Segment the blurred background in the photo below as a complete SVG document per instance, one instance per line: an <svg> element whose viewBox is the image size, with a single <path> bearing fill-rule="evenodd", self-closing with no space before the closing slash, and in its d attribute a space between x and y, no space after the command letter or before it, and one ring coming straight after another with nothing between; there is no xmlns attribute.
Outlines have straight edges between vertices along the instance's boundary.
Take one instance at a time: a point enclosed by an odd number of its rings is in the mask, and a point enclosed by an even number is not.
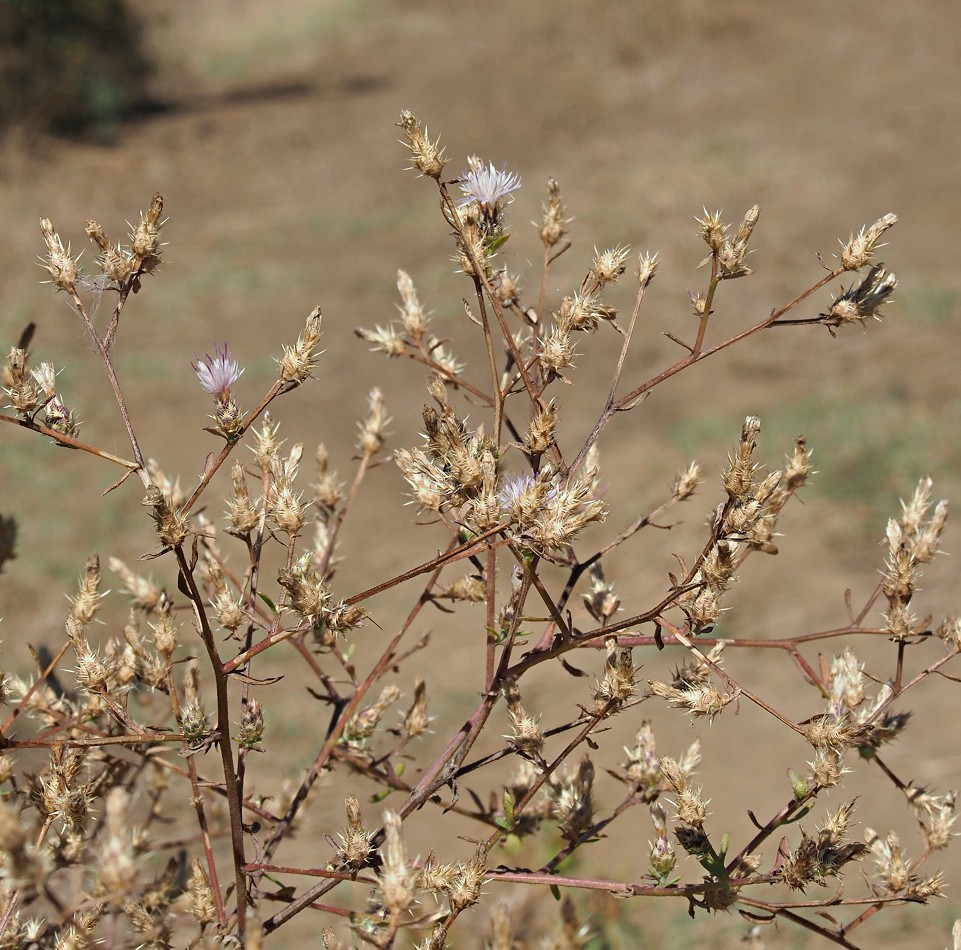
<svg viewBox="0 0 961 950"><path fill-rule="evenodd" d="M675 533L645 538L607 567L627 603L663 591L673 552L689 557L719 491L715 477L748 412L762 418L761 455L775 468L801 431L807 437L819 475L784 521L780 556L750 560L723 629L734 636L782 636L845 623L844 589L863 600L876 583L885 524L924 474L935 478L935 496L961 500L960 290L956 230L961 217L961 34L951 2L766 4L760 0L590 0L568 4L451 4L438 0L174 0L150 6L103 0L59 5L0 0L0 343L8 349L34 321L33 358L55 363L62 393L83 421L82 438L123 456L127 447L109 390L76 316L41 281L39 219L46 215L76 250L87 245L84 222L95 217L117 241L157 190L165 197L165 264L128 305L114 353L143 447L167 473L191 487L216 443L203 430L210 408L189 361L225 342L247 370L234 392L249 409L273 380L281 343L292 343L315 304L323 306L326 351L314 380L276 406L288 441L325 442L343 479L350 478L356 427L371 387L382 387L393 419L391 449L418 444L425 375L416 367L371 353L352 331L394 318L397 268L410 272L440 334L483 380L484 364L461 308L468 285L456 272L433 184L414 177L395 127L400 109L411 109L446 146L452 176L472 153L521 175L505 262L533 296L542 252L534 226L549 175L562 186L574 245L551 272L550 303L577 287L594 251L619 243L659 253L663 264L646 301L625 382L641 382L679 357L664 331L688 337L693 329L687 291L707 285L694 215L720 207L735 224L755 201L763 211L752 241L754 276L721 286L709 342L751 324L816 281L841 240L891 210L900 216L881 257L900 279L884 324L847 328L834 339L823 328L783 329L756 336L667 383L611 427L600 458L616 530L663 501L674 471L696 457L709 479ZM135 485L101 497L116 475L94 460L5 425L0 453L0 513L19 518L19 555L0 576L4 646L60 640L64 602L91 551L135 561L153 542ZM440 536L427 526L413 530L399 472L385 463L347 523L337 595L348 595L434 554ZM746 709L743 721L715 724L704 769L705 790L734 833L748 827L744 809L785 799L785 764L803 767L803 747L781 760L777 730ZM927 683L909 744L891 750L892 765L941 790L959 785L961 754L943 727L957 700ZM602 406L620 339L604 327L582 343L572 386L558 392L567 447L580 445ZM610 946L696 946L704 932L682 909L591 905ZM869 946L942 946L961 907L951 889L947 900L871 931ZM475 704L480 641L449 640L423 663L447 663L451 689L434 712L452 725ZM956 612L956 571L945 557L928 569L917 612ZM389 636L413 592L395 591L376 602L371 638ZM759 692L800 684L795 672L769 657L754 658ZM660 708L648 710L678 755L698 730ZM885 787L889 820L918 852L909 812ZM736 946L745 926L737 919L710 922L718 946ZM299 775L297 728L282 740L282 768ZM768 947L814 946L813 938L770 931ZM807 317L831 305L826 289L797 314ZM628 280L610 301L628 309L633 294ZM638 818L632 858L651 833ZM949 855L940 863L959 881L961 861ZM945 550L959 548L957 524L949 527ZM162 560L148 569L173 587Z"/></svg>

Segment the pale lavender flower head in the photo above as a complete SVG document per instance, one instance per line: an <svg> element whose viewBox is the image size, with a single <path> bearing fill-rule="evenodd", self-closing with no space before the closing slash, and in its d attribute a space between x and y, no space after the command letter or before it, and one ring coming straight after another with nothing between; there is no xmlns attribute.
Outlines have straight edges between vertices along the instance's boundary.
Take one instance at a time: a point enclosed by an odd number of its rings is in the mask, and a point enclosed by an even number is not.
<svg viewBox="0 0 961 950"><path fill-rule="evenodd" d="M508 512L534 484L535 476L531 473L526 473L519 475L510 475L505 478L499 491L498 496L503 511Z"/></svg>
<svg viewBox="0 0 961 950"><path fill-rule="evenodd" d="M520 177L503 169L498 171L491 162L487 168L479 161L472 161L471 165L461 173L460 187L465 196L460 203L461 209L476 200L486 211L493 212L501 199L510 197L511 193L521 187Z"/></svg>
<svg viewBox="0 0 961 950"><path fill-rule="evenodd" d="M205 353L203 360L196 360L191 365L196 374L201 385L207 392L220 398L224 398L229 392L230 387L243 374L244 369L239 367L237 361L229 358L226 342L222 350L218 344L215 350L215 357Z"/></svg>

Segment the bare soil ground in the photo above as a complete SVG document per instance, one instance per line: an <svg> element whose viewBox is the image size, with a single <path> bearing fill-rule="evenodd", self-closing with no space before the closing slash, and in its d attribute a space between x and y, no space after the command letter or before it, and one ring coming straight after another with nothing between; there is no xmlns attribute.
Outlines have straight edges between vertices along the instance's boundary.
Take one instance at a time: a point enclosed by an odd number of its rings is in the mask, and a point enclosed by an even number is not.
<svg viewBox="0 0 961 950"><path fill-rule="evenodd" d="M628 376L641 379L677 358L663 331L689 331L688 289L705 285L693 217L705 205L736 219L755 201L762 205L751 278L721 288L717 321L745 327L817 279L820 265L852 231L892 210L901 216L883 256L900 280L886 323L842 332L780 330L733 349L673 381L619 422L601 455L611 500L628 498L623 523L660 502L673 473L693 456L716 472L748 412L762 416L762 449L774 467L802 430L815 452L819 478L785 522L780 556L751 564L730 605L738 635L767 636L837 626L845 621L844 590L863 599L877 581L884 525L923 474L935 477L935 494L961 500L958 377L961 307L957 230L961 215L961 32L954 3L765 3L758 0L546 4L276 0L211 0L201 5L179 0L147 18L161 69L156 95L168 108L125 127L113 147L6 140L0 169L0 342L9 347L29 320L38 323L34 352L64 368L60 383L83 417L85 438L123 454L124 438L94 357L70 311L36 283L41 214L82 247L84 220L94 216L114 235L160 190L169 212L167 264L131 306L117 352L143 443L165 470L192 484L212 446L189 359L225 340L248 368L239 390L253 399L270 382L280 342L292 342L314 304L324 306L326 353L316 380L282 405L287 439L325 442L345 478L368 390L380 385L393 413L393 447L417 444L424 374L369 353L352 331L394 317L396 268L408 270L443 334L480 373L483 364L462 324L463 293L432 188L409 173L394 123L407 107L443 137L455 169L473 152L522 175L507 259L526 287L536 285L540 250L533 227L547 176L561 182L575 245L555 271L549 291L555 300L577 285L596 245L657 249L663 259ZM0 457L0 512L18 514L21 554L0 577L5 667L22 644L58 641L66 593L92 550L134 561L152 542L133 487L100 498L114 473L5 426ZM747 806L765 815L786 796L785 768L804 764L804 748L785 748L780 732L749 708L707 734L704 786L734 836L748 834ZM411 534L399 474L385 464L350 520L338 582L347 594L431 555L437 540L428 527ZM922 694L910 741L892 749L889 764L914 782L957 788L961 771L956 692L943 683ZM611 917L609 947L737 946L744 921L688 921L682 909L596 905L595 920ZM642 598L663 589L672 551L688 549L716 495L710 484L667 544L660 532L608 567L620 590ZM908 923L867 925L860 947L941 947L957 914L961 860L949 854L941 863L955 887L932 908L889 915ZM567 439L583 438L601 406L618 341L602 332L585 343L564 413ZM434 712L454 724L475 699L479 643L446 640L430 654L451 686ZM943 557L926 575L923 610L939 615L959 609L954 561ZM764 656L754 670L731 668L789 705L798 675L785 662ZM878 828L897 827L917 855L908 812L886 787L875 803L870 784L861 790ZM277 763L296 777L310 744L296 728L273 740ZM659 709L663 751L679 753L698 731ZM300 842L314 859L328 847L308 834L341 809L321 793ZM651 834L638 819L630 844L610 859L629 869ZM405 601L399 593L375 604L374 618L388 632ZM770 930L768 948L816 946L815 937ZM279 703L303 703L303 723L317 718L309 697L288 680ZM276 946L305 946L312 926L302 918ZM814 698L798 692L798 716L815 712ZM945 548L956 552L961 534L953 524ZM643 657L652 676L664 662Z"/></svg>

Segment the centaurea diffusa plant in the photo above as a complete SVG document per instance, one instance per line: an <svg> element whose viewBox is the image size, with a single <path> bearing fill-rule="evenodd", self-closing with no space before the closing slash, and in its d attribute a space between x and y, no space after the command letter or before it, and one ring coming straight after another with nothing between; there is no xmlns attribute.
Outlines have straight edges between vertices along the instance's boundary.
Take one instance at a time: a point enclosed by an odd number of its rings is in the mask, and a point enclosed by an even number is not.
<svg viewBox="0 0 961 950"><path fill-rule="evenodd" d="M99 557L91 556L67 614L65 642L52 655L37 653L35 675L2 677L2 696L9 709L0 734L0 947L260 947L297 914L319 915L324 947L462 944L505 948L530 927L503 908L503 892L565 891L559 923L544 946L586 946L592 931L573 898L583 891L681 900L691 913L737 910L753 922L791 921L843 947L857 947L860 927L880 912L938 897L945 882L928 864L953 838L954 796L905 781L885 762L885 747L911 725L903 694L916 695L961 652L961 619L932 623L913 608L919 573L938 551L948 511L926 478L887 529L883 580L841 628L755 640L739 638L736 616L717 637L729 590L753 554L774 555L779 515L812 474L810 450L799 437L780 471L767 471L758 453L761 419L749 415L707 503L707 526L694 550L680 551L654 602L639 602L631 577L609 578L610 554L695 495L704 478L694 462L677 472L655 509L631 521L601 488L599 447L616 415L634 409L657 385L750 336L814 323L836 331L881 315L897 280L873 255L896 216L887 214L843 243L838 262L789 302L731 337L712 339L721 283L748 276L757 205L735 227L706 209L697 224L708 250L704 286L691 294L693 335L668 334L682 355L648 380L626 380L627 358L659 257L619 245L593 253L581 282L553 301L547 291L554 263L572 247L559 184L549 179L538 232L545 254L529 300L503 258L510 238L509 203L521 185L519 174L472 156L458 178L444 179L445 151L408 111L399 122L415 169L436 186L487 367L472 377L438 334L409 274L398 273L399 321L356 332L376 350L422 364L428 373L423 445L393 450L410 501L436 537L437 556L354 592L338 589L336 548L369 470L384 454L390 420L383 393L374 390L359 426L356 467L348 488L338 482L323 442L314 451L314 483L302 479L303 443L286 444L276 415L283 395L308 380L320 360L320 308L310 313L297 343L282 347L275 381L246 414L231 393L244 371L225 343L192 364L201 390L213 397L216 446L189 493L142 452L112 355L127 300L161 264L162 199L156 195L125 248L89 221L99 274L90 279L48 219L41 221L48 277L82 322L107 373L130 442L129 459L80 438L76 415L65 407L50 363L31 364L31 332L9 350L1 381L10 405L0 418L123 469L112 489L136 476L155 534L149 552L176 567L176 592L110 558L129 603L125 621L98 628L106 598ZM657 724L680 713L701 727L749 703L782 727L795 757L779 809L752 813L752 837L735 842L710 809L712 775L701 776L701 739L678 758L657 752ZM282 716L304 718L277 700L277 679L263 670L268 651L306 669L318 715L311 758L291 788L265 788L260 768ZM443 682L423 665L423 615L433 607L461 617L457 650L471 654L476 706L464 722L432 714L429 698ZM614 331L617 365L593 427L572 445L558 433L581 334ZM893 830L859 832L853 800L821 800L856 769L878 775L917 817L922 849L912 859ZM798 722L761 683L726 672L724 658L744 649L777 649L790 655L817 711ZM300 864L293 834L321 777L326 801L342 801L347 814L310 845L318 859ZM628 812L647 815L625 877L593 858ZM404 584L412 604L403 618L368 614L371 598ZM849 272L856 275L824 314L798 316L813 293ZM110 289L118 296L108 327L98 331L82 293ZM890 643L892 669L869 671L855 648L866 637ZM620 317L606 293L631 270L636 291L631 314ZM642 663L663 649L676 660L665 680L641 672ZM0 567L14 556L15 522L0 515ZM426 849L406 840L421 811L434 813ZM611 752L611 722L632 720L633 745ZM532 678L550 678L556 701L543 708ZM168 815L186 829L172 841L158 832ZM467 821L472 825L469 855L455 845ZM834 657L814 661L806 651L835 644ZM46 756L36 769L23 766L29 749ZM223 504L210 503L215 484L227 492Z"/></svg>

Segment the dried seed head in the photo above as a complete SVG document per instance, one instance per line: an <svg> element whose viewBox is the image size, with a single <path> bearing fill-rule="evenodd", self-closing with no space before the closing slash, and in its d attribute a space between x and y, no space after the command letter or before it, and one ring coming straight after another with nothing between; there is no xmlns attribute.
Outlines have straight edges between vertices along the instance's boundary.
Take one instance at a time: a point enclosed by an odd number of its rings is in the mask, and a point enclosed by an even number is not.
<svg viewBox="0 0 961 950"><path fill-rule="evenodd" d="M413 738L427 732L432 718L427 714L426 699L426 685L424 679L418 675L415 679L413 702L404 717L403 726L404 733L407 738Z"/></svg>
<svg viewBox="0 0 961 950"><path fill-rule="evenodd" d="M311 552L307 551L290 569L284 568L278 571L277 579L288 595L285 607L292 609L299 615L312 624L320 623L326 614L331 597L331 593L323 577L311 566Z"/></svg>
<svg viewBox="0 0 961 950"><path fill-rule="evenodd" d="M534 414L524 441L528 452L533 455L541 455L549 449L554 443L557 420L557 411L553 398L549 403L540 406Z"/></svg>
<svg viewBox="0 0 961 950"><path fill-rule="evenodd" d="M185 516L172 508L162 491L155 485L151 485L147 490L146 494L141 504L151 510L150 514L154 522L158 538L165 549L172 548L182 543L187 534L187 520Z"/></svg>
<svg viewBox="0 0 961 950"><path fill-rule="evenodd" d="M843 291L835 298L829 311L822 315L821 322L831 330L855 322L863 323L867 318L882 319L880 308L886 303L897 285L897 279L894 273L888 273L882 263L873 266L860 284Z"/></svg>
<svg viewBox="0 0 961 950"><path fill-rule="evenodd" d="M516 526L518 539L547 552L560 550L574 539L588 523L606 520L607 509L604 503L595 497L594 470L586 471L566 483L545 467L537 476L525 476L506 482L501 490L502 505Z"/></svg>
<svg viewBox="0 0 961 950"><path fill-rule="evenodd" d="M395 461L412 490L413 498L422 508L437 511L454 491L454 487L447 473L430 459L421 449L408 450L400 449L393 454Z"/></svg>
<svg viewBox="0 0 961 950"><path fill-rule="evenodd" d="M944 619L939 625L936 634L945 644L948 648L955 652L961 651L961 617L953 616Z"/></svg>
<svg viewBox="0 0 961 950"><path fill-rule="evenodd" d="M41 258L42 265L50 274L50 282L69 293L75 293L76 283L80 275L78 262L79 258L72 257L69 244L64 248L60 237L54 229L50 219L43 218L40 223L40 227L48 253L46 258Z"/></svg>
<svg viewBox="0 0 961 950"><path fill-rule="evenodd" d="M702 480L699 465L692 461L687 468L677 473L672 486L672 502L680 502L686 500L692 496Z"/></svg>
<svg viewBox="0 0 961 950"><path fill-rule="evenodd" d="M439 147L439 136L434 142L430 141L426 127L422 128L420 124L411 112L403 110L400 115L400 126L403 130L407 140L404 144L411 151L414 167L423 175L439 181L445 162L443 148Z"/></svg>
<svg viewBox="0 0 961 950"><path fill-rule="evenodd" d="M810 770L810 780L808 784L820 788L831 788L838 785L842 774L850 770L845 767L843 758L839 750L828 745L816 746L814 760L808 763Z"/></svg>
<svg viewBox="0 0 961 950"><path fill-rule="evenodd" d="M552 378L561 375L561 371L572 365L576 354L571 329L557 323L555 314L555 322L549 335L544 341L538 358L542 366Z"/></svg>
<svg viewBox="0 0 961 950"><path fill-rule="evenodd" d="M166 224L166 220L160 221L163 210L163 197L158 193L153 196L150 206L146 212L141 212L139 223L130 235L132 249L134 254L141 259L140 271L146 273L152 273L161 262L161 245L159 239L161 229Z"/></svg>
<svg viewBox="0 0 961 950"><path fill-rule="evenodd" d="M400 697L400 689L392 684L385 687L377 701L366 709L352 717L344 732L344 741L350 744L362 746L374 733L386 709Z"/></svg>
<svg viewBox="0 0 961 950"><path fill-rule="evenodd" d="M110 281L122 284L129 278L134 268L134 261L131 253L119 245L115 247L100 224L93 220L88 220L85 229L87 234L100 250L97 263L105 277Z"/></svg>
<svg viewBox="0 0 961 950"><path fill-rule="evenodd" d="M408 345L404 337L398 330L394 324L390 324L386 327L377 326L372 330L357 327L354 332L359 337L372 344L371 350L384 352L388 356L392 358L403 356L407 351Z"/></svg>
<svg viewBox="0 0 961 950"><path fill-rule="evenodd" d="M908 791L908 799L920 823L925 846L931 850L941 850L947 847L954 836L953 827L957 817L955 813L956 797L954 791L943 795L934 795L922 789Z"/></svg>
<svg viewBox="0 0 961 950"><path fill-rule="evenodd" d="M406 272L398 270L397 286L403 303L399 308L403 325L406 333L414 342L419 342L423 339L428 323L427 317L419 301L417 293L412 280Z"/></svg>
<svg viewBox="0 0 961 950"><path fill-rule="evenodd" d="M30 369L30 374L33 378L45 397L52 400L56 395L56 388L55 381L57 373L52 364L47 362L43 362L38 366Z"/></svg>
<svg viewBox="0 0 961 950"><path fill-rule="evenodd" d="M595 257L586 280L585 284L600 288L610 283L616 282L626 269L626 259L630 252L630 247L617 245L600 253L595 249Z"/></svg>
<svg viewBox="0 0 961 950"><path fill-rule="evenodd" d="M597 622L603 624L609 621L617 612L620 608L621 598L613 592L613 582L609 583L605 580L603 569L599 561L590 567L591 591L583 596L583 600L588 611Z"/></svg>
<svg viewBox="0 0 961 950"><path fill-rule="evenodd" d="M338 835L341 842L339 852L340 858L353 868L359 868L363 866L372 850L373 832L364 829L358 799L353 795L349 795L345 801L347 817L347 829Z"/></svg>
<svg viewBox="0 0 961 950"><path fill-rule="evenodd" d="M240 462L234 461L231 472L233 493L229 505L227 515L231 523L228 532L241 537L245 536L256 528L260 520L260 514L250 498L243 466Z"/></svg>
<svg viewBox="0 0 961 950"><path fill-rule="evenodd" d="M559 822L559 829L563 837L570 841L575 841L591 828L594 812L593 797L594 767L589 757L585 755L580 761L575 771L567 775L563 780L551 782L548 787L553 803L553 815Z"/></svg>
<svg viewBox="0 0 961 950"><path fill-rule="evenodd" d="M662 777L659 757L656 753L656 745L653 729L649 720L645 720L636 734L634 748L623 747L628 757L622 766L628 778L641 793L643 800L653 802L660 794Z"/></svg>
<svg viewBox="0 0 961 950"><path fill-rule="evenodd" d="M11 400L10 405L25 417L29 417L41 404L42 400L36 379L32 371L27 372L27 349L12 347L8 354L2 372L3 391Z"/></svg>
<svg viewBox="0 0 961 950"><path fill-rule="evenodd" d="M724 486L730 498L737 500L744 500L752 490L757 467L753 460L753 454L756 447L756 441L761 427L759 418L755 416L747 416L743 424L739 443L736 452L728 458L728 468L723 477Z"/></svg>
<svg viewBox="0 0 961 950"><path fill-rule="evenodd" d="M870 227L863 227L856 236L852 234L847 243L842 242L841 263L845 270L858 270L870 261L876 248L884 245L877 244L881 236L899 220L893 212L884 215Z"/></svg>
<svg viewBox="0 0 961 950"><path fill-rule="evenodd" d="M207 874L200 859L196 856L191 856L191 869L187 884L188 905L190 913L199 924L203 926L212 923L216 918L216 910L213 893Z"/></svg>
<svg viewBox="0 0 961 950"><path fill-rule="evenodd" d="M409 862L401 836L401 817L395 812L387 809L383 816L385 842L382 850L383 864L380 875L380 888L382 900L385 907L391 914L398 914L407 909L416 901L417 893L416 888L419 875L417 869Z"/></svg>
<svg viewBox="0 0 961 950"><path fill-rule="evenodd" d="M461 375L467 364L459 361L455 355L447 349L437 337L432 336L428 342L428 349L431 357L445 377L454 380Z"/></svg>
<svg viewBox="0 0 961 950"><path fill-rule="evenodd" d="M336 509L343 497L343 490L337 479L336 474L329 469L327 446L319 442L315 456L317 481L313 483L314 494L314 503L321 513L324 520Z"/></svg>
<svg viewBox="0 0 961 950"><path fill-rule="evenodd" d="M457 579L446 588L445 595L454 601L462 601L470 603L479 603L484 601L486 594L486 585L483 577L474 574L470 574Z"/></svg>
<svg viewBox="0 0 961 950"><path fill-rule="evenodd" d="M298 535L306 519L306 512L309 502L302 504L303 492L296 492L290 484L276 483L271 484L268 494L268 515L277 526L292 539Z"/></svg>
<svg viewBox="0 0 961 950"><path fill-rule="evenodd" d="M593 696L595 715L610 714L619 709L634 696L636 669L633 664L631 649L618 649L616 638L611 637L607 642L607 654L604 678L597 683Z"/></svg>
<svg viewBox="0 0 961 950"><path fill-rule="evenodd" d="M507 737L518 751L533 756L539 755L544 742L544 737L539 725L539 719L529 715L521 703L520 694L515 685L511 685L503 690L506 701L511 722L512 734Z"/></svg>
<svg viewBox="0 0 961 950"><path fill-rule="evenodd" d="M542 206L542 215L540 225L540 237L545 247L552 248L562 240L566 232L566 225L570 219L564 219L564 206L560 194L559 186L556 180L548 177L547 186L547 197Z"/></svg>
<svg viewBox="0 0 961 950"><path fill-rule="evenodd" d="M386 433L386 428L391 420L386 412L382 390L375 388L370 392L368 399L368 414L359 426L360 433L357 447L368 457L373 456L382 448Z"/></svg>
<svg viewBox="0 0 961 950"><path fill-rule="evenodd" d="M715 253L719 251L723 245L726 237L727 226L723 224L720 210L709 213L705 206L702 218L695 218L699 225L702 238Z"/></svg>
<svg viewBox="0 0 961 950"><path fill-rule="evenodd" d="M519 278L509 274L507 271L502 271L497 277L495 284L495 288L499 302L505 307L517 305L520 292L519 285Z"/></svg>
<svg viewBox="0 0 961 950"><path fill-rule="evenodd" d="M651 282L657 271L659 264L658 253L645 252L639 255L636 276L641 287L644 288Z"/></svg>
<svg viewBox="0 0 961 950"><path fill-rule="evenodd" d="M93 555L87 559L85 575L80 579L78 594L71 601L70 618L83 625L91 624L96 616L100 602L106 594L100 592L101 574L99 556Z"/></svg>
<svg viewBox="0 0 961 950"><path fill-rule="evenodd" d="M485 854L482 848L479 848L471 860L466 862L461 862L455 865L455 873L453 879L445 890L452 910L458 912L466 909L477 903L481 894L481 889L486 880L486 867Z"/></svg>
<svg viewBox="0 0 961 950"><path fill-rule="evenodd" d="M117 785L109 791L106 798L104 834L101 839L101 853L98 868L97 892L112 903L117 904L136 886L136 865L133 844L133 829L130 823L129 810L129 793Z"/></svg>
<svg viewBox="0 0 961 950"><path fill-rule="evenodd" d="M307 317L304 329L301 333L295 346L291 347L284 345L283 356L278 362L281 380L292 385L300 385L308 379L322 351L318 352L316 348L320 341L322 316L319 305Z"/></svg>

